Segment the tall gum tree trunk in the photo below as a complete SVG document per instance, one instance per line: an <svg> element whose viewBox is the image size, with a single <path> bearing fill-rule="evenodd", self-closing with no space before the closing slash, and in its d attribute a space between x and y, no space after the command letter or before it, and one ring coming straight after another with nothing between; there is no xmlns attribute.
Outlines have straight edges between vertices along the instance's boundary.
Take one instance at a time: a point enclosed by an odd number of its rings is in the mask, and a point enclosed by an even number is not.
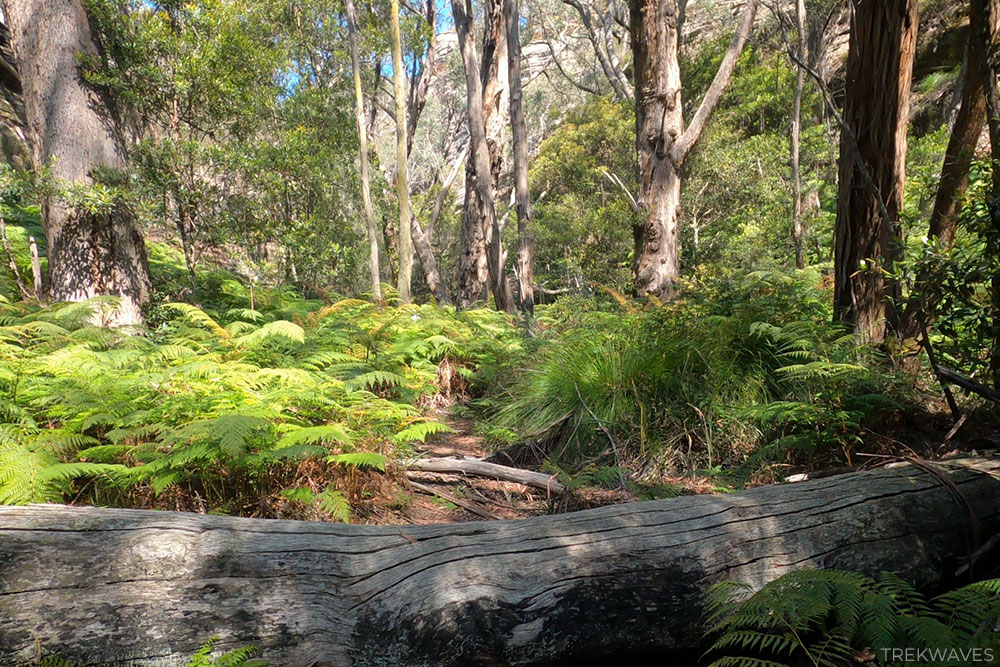
<svg viewBox="0 0 1000 667"><path fill-rule="evenodd" d="M395 104L397 147L396 183L399 218L398 236L399 258L399 269L397 279L397 288L400 303L407 304L411 302L411 291L413 250L411 232L412 227L407 172L407 109L405 91L405 71L402 59L398 0L391 0L390 18L391 28L393 75L393 85Z"/></svg>
<svg viewBox="0 0 1000 667"><path fill-rule="evenodd" d="M886 278L885 271L891 269L899 254L899 214L903 206L912 73L917 41L917 0L852 0L853 6L843 118L846 126L841 138L838 210L835 233L835 277L834 298L835 320L852 325L864 339L874 342L884 341L889 330L896 326L893 304L900 296L898 282Z"/></svg>
<svg viewBox="0 0 1000 667"><path fill-rule="evenodd" d="M485 95L476 59L471 27L471 0L452 0L453 14L466 78L468 118L470 137L470 156L474 169L471 180L475 188L474 194L482 213L482 222L478 225L484 242L487 275L490 289L493 293L497 310L512 311L511 297L503 276L499 229L493 198L493 186L494 178L491 167L491 156L486 129L483 99L490 100L491 96ZM466 199L467 216L472 217L471 199ZM462 292L462 307L469 305L465 299L472 294ZM470 220L470 228L474 220Z"/></svg>
<svg viewBox="0 0 1000 667"><path fill-rule="evenodd" d="M482 94L482 115L489 155L490 190L495 192L497 182L504 166L504 132L506 125L506 111L509 105L509 80L502 0L485 0L483 52L479 69ZM487 221L487 207L480 197L476 174L475 151L471 149L466 170L465 202L462 218L459 281L459 306L465 308L486 296L488 284L495 279L490 274L490 249L493 243L494 231ZM506 294L497 301L509 302L509 290L501 274L499 279ZM502 258L503 254L497 237L498 254Z"/></svg>
<svg viewBox="0 0 1000 667"><path fill-rule="evenodd" d="M802 185L800 162L801 112L804 87L805 72L802 67L796 67L796 84L793 107L793 116L791 128L791 159L793 186L793 238L796 268L801 269L805 267ZM797 48L797 57L800 63L806 63L806 49L807 45L805 0L796 0Z"/></svg>
<svg viewBox="0 0 1000 667"><path fill-rule="evenodd" d="M740 54L751 32L758 5L757 0L749 0L744 7L737 30L712 83L688 127L684 127L682 88L679 59L681 8L677 0L630 0L629 5L636 92L636 140L640 188L637 200L642 218L634 225L635 253L634 277L636 294L668 299L679 276L679 247L678 228L683 165L701 135L728 86Z"/></svg>
<svg viewBox="0 0 1000 667"><path fill-rule="evenodd" d="M376 303L381 303L382 299L379 263L378 235L370 189L370 171L368 149L368 135L366 127L356 23L356 12L353 0L346 0L345 6L350 45L355 102L355 110L359 147L361 190L369 249L369 268L372 297Z"/></svg>
<svg viewBox="0 0 1000 667"><path fill-rule="evenodd" d="M125 167L123 140L105 100L82 81L78 56L98 54L81 0L4 0L4 5L23 84L23 94L34 166L51 165L51 175L62 185L92 186L96 171L119 172ZM80 301L105 294L120 298L121 308L104 322L121 325L141 323L143 306L148 302L151 282L143 239L137 229L133 214L121 203L106 211L91 213L75 209L58 196L49 196L43 203L43 223L47 240L52 300L59 301Z"/></svg>
<svg viewBox="0 0 1000 667"><path fill-rule="evenodd" d="M513 164L519 244L518 261L518 289L520 308L527 318L533 314L534 299L533 286L533 240L531 230L532 214L528 176L527 134L522 100L521 59L518 0L506 0L504 8L510 80L510 114L513 150Z"/></svg>

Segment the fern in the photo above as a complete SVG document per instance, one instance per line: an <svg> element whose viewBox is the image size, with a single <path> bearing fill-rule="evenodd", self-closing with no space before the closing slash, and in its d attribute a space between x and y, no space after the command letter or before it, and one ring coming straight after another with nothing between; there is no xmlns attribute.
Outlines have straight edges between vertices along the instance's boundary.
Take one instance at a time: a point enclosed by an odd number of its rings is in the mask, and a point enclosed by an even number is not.
<svg viewBox="0 0 1000 667"><path fill-rule="evenodd" d="M340 491L328 486L323 492L317 495L315 501L323 512L329 515L333 520L345 523L350 523L350 504Z"/></svg>
<svg viewBox="0 0 1000 667"><path fill-rule="evenodd" d="M396 433L392 438L395 443L400 444L418 441L425 442L428 435L445 432L452 432L455 430L448 425L438 422L426 421L410 425Z"/></svg>
<svg viewBox="0 0 1000 667"><path fill-rule="evenodd" d="M498 358L521 341L502 314L464 313L428 306L376 310L369 302L345 301L323 312L315 302L298 301L284 291L259 288L256 311L248 311L244 286L223 273L206 272L198 278L218 284L212 310L174 302L155 308L149 331L113 331L92 326L92 317L111 302L43 307L0 303L0 503L57 502L82 493L81 501L124 506L161 506L164 492L175 503L198 498L214 511L251 513L287 486L305 461L325 462L335 446L348 449L345 465L385 469L384 457L365 457L365 450L391 448L394 437L412 427L431 429L417 400L437 392L434 360L440 353L465 362L464 372L471 381L477 374L476 359ZM347 471L340 466L323 466L323 485L335 484Z"/></svg>
<svg viewBox="0 0 1000 667"><path fill-rule="evenodd" d="M809 664L835 667L851 662L854 655L867 651L881 656L881 650L897 647L931 648L935 647L968 648L996 646L1000 639L1000 580L974 584L928 601L900 578L886 572L873 579L854 573L829 570L791 572L751 594L748 586L731 582L715 585L709 595L710 636L715 638L708 653L718 656L710 667L786 666L804 659Z"/></svg>
<svg viewBox="0 0 1000 667"><path fill-rule="evenodd" d="M386 465L386 458L379 454L372 452L353 452L330 456L327 460L332 463L337 463L353 467L364 468L364 467L371 468L384 472Z"/></svg>

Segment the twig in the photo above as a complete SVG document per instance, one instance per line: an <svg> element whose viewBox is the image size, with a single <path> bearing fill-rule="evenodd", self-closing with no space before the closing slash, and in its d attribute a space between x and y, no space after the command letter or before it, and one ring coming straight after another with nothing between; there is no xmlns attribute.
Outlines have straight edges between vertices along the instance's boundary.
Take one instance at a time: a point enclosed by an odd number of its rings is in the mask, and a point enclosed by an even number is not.
<svg viewBox="0 0 1000 667"><path fill-rule="evenodd" d="M604 424L591 409L584 399L575 380L574 381L574 387L581 403L610 441L617 465L617 471L622 489L627 486L622 467L622 462L618 448L618 444L610 432Z"/></svg>
<svg viewBox="0 0 1000 667"><path fill-rule="evenodd" d="M412 481L408 482L416 490L426 494L437 496L462 508L482 518L490 520L499 520L499 517L484 510L474 503L456 497L428 486Z"/></svg>

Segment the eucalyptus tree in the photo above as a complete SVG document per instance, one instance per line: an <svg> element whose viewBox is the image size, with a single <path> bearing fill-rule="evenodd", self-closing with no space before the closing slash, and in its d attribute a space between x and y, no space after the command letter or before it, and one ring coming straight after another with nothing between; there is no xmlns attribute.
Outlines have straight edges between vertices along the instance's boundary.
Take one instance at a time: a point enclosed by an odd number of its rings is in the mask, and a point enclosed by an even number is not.
<svg viewBox="0 0 1000 667"><path fill-rule="evenodd" d="M894 305L900 297L900 284L890 276L901 251L899 216L903 205L912 74L917 44L917 0L887 0L876 3L865 0L852 0L853 6L841 138L838 207L835 234L835 270L834 299L835 319L851 325L866 340L882 342L895 323Z"/></svg>
<svg viewBox="0 0 1000 667"><path fill-rule="evenodd" d="M357 25L356 14L353 0L345 0L346 18L350 44L359 150L361 189L369 248L369 270L371 283L372 297L379 304L382 300L377 231L370 189L370 175L368 139L366 127L359 52L357 38Z"/></svg>
<svg viewBox="0 0 1000 667"><path fill-rule="evenodd" d="M80 74L79 57L96 58L99 53L81 0L4 0L4 7L22 80L24 101L35 169L48 169L55 186L44 195L43 221L48 249L51 295L55 301L79 301L103 294L120 298L120 306L112 321L119 324L134 324L142 321L142 309L149 300L150 278L144 243L136 225L134 214L117 193L126 167L125 133L108 97L87 85Z"/></svg>
<svg viewBox="0 0 1000 667"><path fill-rule="evenodd" d="M511 311L513 306L503 272L500 232L493 198L494 186L493 153L488 145L487 120L484 110L484 101L499 96L499 91L491 95L484 89L483 78L489 84L493 79L488 74L482 78L477 60L471 26L472 9L471 0L452 0L452 7L466 81L468 122L470 137L470 157L472 172L467 179L467 189L462 238L463 246L460 279L460 298L464 307L480 298L476 286L485 277L494 296L496 308ZM486 41L485 49L496 48L498 39ZM469 187L475 188L473 193L469 194ZM472 255L473 250L477 251L477 256Z"/></svg>
<svg viewBox="0 0 1000 667"><path fill-rule="evenodd" d="M411 216L407 172L406 71L403 64L399 18L399 0L390 0L390 29L392 48L393 86L395 106L396 141L396 171L395 175L399 218L399 265L397 289L401 303L409 303L411 299L411 284L413 253L411 234Z"/></svg>
<svg viewBox="0 0 1000 667"><path fill-rule="evenodd" d="M513 151L513 166L519 246L517 270L519 306L527 318L533 314L534 303L533 272L533 240L531 234L532 211L528 178L528 158L527 133L524 113L521 71L521 48L520 44L518 0L504 0L504 18L508 51L508 64L510 79L510 116Z"/></svg>
<svg viewBox="0 0 1000 667"><path fill-rule="evenodd" d="M640 219L634 225L635 249L634 279L636 292L662 298L669 297L679 276L679 226L683 165L698 141L728 86L740 54L752 30L758 4L757 0L747 0L736 31L713 80L696 112L685 127L682 79L679 59L681 7L677 0L629 0L636 106L636 143L640 189L637 199Z"/></svg>

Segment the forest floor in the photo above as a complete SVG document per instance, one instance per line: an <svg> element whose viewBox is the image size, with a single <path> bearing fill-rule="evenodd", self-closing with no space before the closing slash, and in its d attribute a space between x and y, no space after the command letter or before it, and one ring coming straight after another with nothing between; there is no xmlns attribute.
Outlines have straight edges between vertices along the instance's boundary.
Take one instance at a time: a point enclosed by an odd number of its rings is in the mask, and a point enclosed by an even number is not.
<svg viewBox="0 0 1000 667"><path fill-rule="evenodd" d="M395 481L406 491L389 504L376 502L369 506L362 519L365 523L386 524L417 524L448 523L481 520L517 519L636 501L637 497L631 490L585 487L557 495L522 484L477 476L399 470ZM491 453L481 437L476 434L474 421L445 408L434 417L454 430L427 437L427 443L417 443L416 455L423 459L463 458L486 459Z"/></svg>
<svg viewBox="0 0 1000 667"><path fill-rule="evenodd" d="M420 472L399 468L392 477L397 496L391 500L375 499L360 511L357 518L364 523L390 525L449 523L470 521L515 519L587 509L642 500L633 484L628 489L591 486L570 489L560 495L548 494L542 490L517 483L469 475ZM982 450L996 450L1000 445L1000 430L997 425L970 420L951 433L949 420L940 414L936 420L927 419L896 425L894 437L868 433L866 450L878 453L861 454L848 466L820 466L810 469L780 467L785 472L767 480L759 479L749 486L778 482L787 475L802 474L815 478L877 467L898 459L911 456L931 460ZM441 408L433 417L450 426L454 431L435 434L415 447L416 456L424 460L451 458L487 459L503 464L476 431L475 422L452 408ZM685 477L668 480L683 495L719 492L718 486L706 478Z"/></svg>

